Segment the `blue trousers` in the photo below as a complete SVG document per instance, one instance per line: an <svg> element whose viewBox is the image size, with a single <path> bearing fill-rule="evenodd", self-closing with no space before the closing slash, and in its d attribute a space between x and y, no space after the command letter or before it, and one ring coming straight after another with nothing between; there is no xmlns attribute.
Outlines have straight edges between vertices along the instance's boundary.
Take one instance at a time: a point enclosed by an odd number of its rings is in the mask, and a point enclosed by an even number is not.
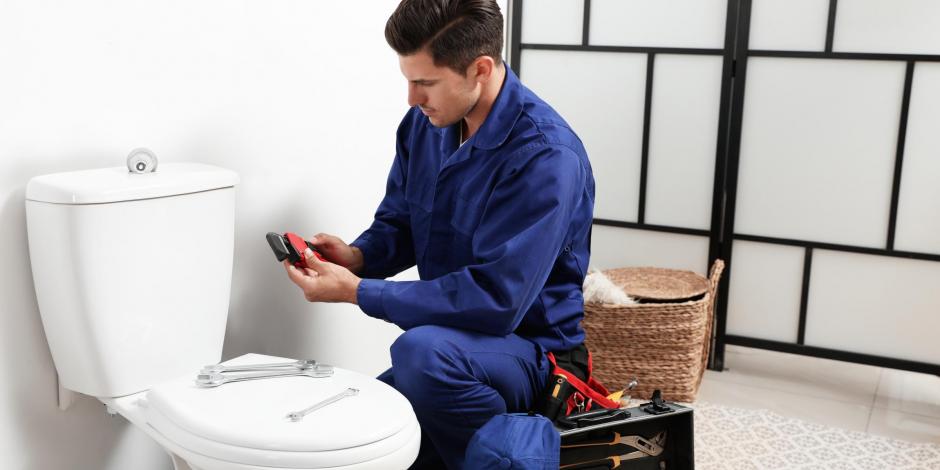
<svg viewBox="0 0 940 470"><path fill-rule="evenodd" d="M516 335L501 337L446 327L427 325L406 330L391 346L392 367L377 378L394 387L410 401L422 429L422 440L419 455L412 469L462 469L467 444L475 432L494 416L503 413L529 411L544 388L550 372L550 365L542 349L534 343Z"/></svg>

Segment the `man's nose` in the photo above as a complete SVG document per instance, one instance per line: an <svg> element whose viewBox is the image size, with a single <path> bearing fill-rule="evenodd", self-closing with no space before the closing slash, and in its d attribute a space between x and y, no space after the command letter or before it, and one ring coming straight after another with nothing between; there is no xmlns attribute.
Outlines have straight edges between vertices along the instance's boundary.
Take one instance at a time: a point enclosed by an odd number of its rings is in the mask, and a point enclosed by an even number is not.
<svg viewBox="0 0 940 470"><path fill-rule="evenodd" d="M424 104L426 100L426 95L419 89L417 85L413 84L409 84L408 95L408 105L412 107Z"/></svg>

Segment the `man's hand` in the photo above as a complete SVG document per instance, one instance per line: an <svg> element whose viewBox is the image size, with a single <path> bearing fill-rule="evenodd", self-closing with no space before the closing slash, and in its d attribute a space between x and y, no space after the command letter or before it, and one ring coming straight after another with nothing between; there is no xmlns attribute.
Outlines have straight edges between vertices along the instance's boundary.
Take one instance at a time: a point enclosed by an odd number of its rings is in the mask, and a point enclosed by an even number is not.
<svg viewBox="0 0 940 470"><path fill-rule="evenodd" d="M294 267L288 260L284 260L284 265L291 280L303 290L306 299L311 302L345 302L357 304L357 290L361 279L344 267L330 262L321 261L308 249L305 255L309 268L301 269Z"/></svg>
<svg viewBox="0 0 940 470"><path fill-rule="evenodd" d="M361 251L356 247L350 246L334 235L320 233L309 240L324 257L331 262L344 267L355 274L361 270L363 265L363 256Z"/></svg>

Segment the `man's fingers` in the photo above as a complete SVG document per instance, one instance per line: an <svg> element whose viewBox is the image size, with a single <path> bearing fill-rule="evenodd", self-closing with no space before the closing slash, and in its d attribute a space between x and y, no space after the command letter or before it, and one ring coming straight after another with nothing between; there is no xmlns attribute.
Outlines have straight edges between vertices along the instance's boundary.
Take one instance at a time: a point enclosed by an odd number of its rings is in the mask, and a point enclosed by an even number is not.
<svg viewBox="0 0 940 470"><path fill-rule="evenodd" d="M292 265L286 262L286 270L291 281L298 285L298 286L303 287L305 283L304 274L299 270Z"/></svg>
<svg viewBox="0 0 940 470"><path fill-rule="evenodd" d="M346 244L337 236L325 233L318 233L309 240L316 248L322 251L329 251L338 249L344 246Z"/></svg>
<svg viewBox="0 0 940 470"><path fill-rule="evenodd" d="M308 268L314 270L318 275L322 272L325 267L326 262L320 260L317 256L310 248L305 250L304 255L306 262Z"/></svg>
<svg viewBox="0 0 940 470"><path fill-rule="evenodd" d="M310 242L316 246L319 249L321 246L325 248L332 244L332 238L329 234L323 233L319 233L310 239Z"/></svg>
<svg viewBox="0 0 940 470"><path fill-rule="evenodd" d="M310 288L313 286L319 276L316 272L307 268L301 269L297 268L292 265L285 263L287 272L290 279L299 287L306 292Z"/></svg>

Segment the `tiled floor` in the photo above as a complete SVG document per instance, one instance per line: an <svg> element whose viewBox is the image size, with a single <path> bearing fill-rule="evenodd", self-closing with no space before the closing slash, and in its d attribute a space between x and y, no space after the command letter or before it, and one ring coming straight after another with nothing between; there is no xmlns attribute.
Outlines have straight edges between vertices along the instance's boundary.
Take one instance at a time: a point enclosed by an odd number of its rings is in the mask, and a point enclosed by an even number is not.
<svg viewBox="0 0 940 470"><path fill-rule="evenodd" d="M764 408L785 416L847 429L912 441L940 443L940 377L762 350L728 346L725 355L725 372L706 371L697 400L743 408Z"/></svg>

